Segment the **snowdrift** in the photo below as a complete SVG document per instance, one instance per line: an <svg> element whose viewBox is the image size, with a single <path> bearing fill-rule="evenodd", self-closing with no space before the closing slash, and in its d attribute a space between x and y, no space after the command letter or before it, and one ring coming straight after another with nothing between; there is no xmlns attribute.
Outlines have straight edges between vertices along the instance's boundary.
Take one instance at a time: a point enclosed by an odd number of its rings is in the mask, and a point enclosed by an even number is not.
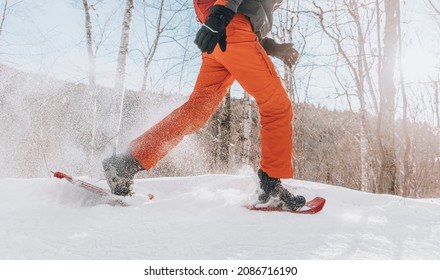
<svg viewBox="0 0 440 280"><path fill-rule="evenodd" d="M131 206L120 207L104 204L93 194L72 185L64 180L52 179L0 179L0 224L0 259L162 259L166 260L189 259L302 259L306 260L349 259L440 259L440 199L418 200L385 195L368 194L340 187L294 180L286 180L292 191L304 195L308 200L319 195L328 200L323 211L314 215L302 215L286 213L249 211L241 206L254 199L257 179L253 173L239 176L225 175L209 175L193 177L144 179L135 181L136 196L124 199ZM81 178L105 188L105 180L97 181L85 177ZM156 196L152 202L147 199L148 192Z"/></svg>

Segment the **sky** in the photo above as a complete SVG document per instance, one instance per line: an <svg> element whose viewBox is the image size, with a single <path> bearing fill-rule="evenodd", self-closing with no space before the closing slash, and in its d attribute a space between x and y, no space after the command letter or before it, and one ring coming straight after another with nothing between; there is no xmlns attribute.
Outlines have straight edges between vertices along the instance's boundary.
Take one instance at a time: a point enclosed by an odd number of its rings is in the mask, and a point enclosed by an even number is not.
<svg viewBox="0 0 440 280"><path fill-rule="evenodd" d="M404 39L406 46L404 57L405 71L409 79L418 80L440 79L440 62L438 48L440 33L440 16L436 14L424 5L423 1L417 1L414 0L406 2L403 17L403 22L402 26L404 34ZM434 0L434 3L438 3L440 8L440 2Z"/></svg>
<svg viewBox="0 0 440 280"><path fill-rule="evenodd" d="M79 46L82 35L79 32L82 16L82 11L74 8L65 1L14 1L18 3L10 9L12 10L5 21L1 44L3 50L2 55L2 61L19 68L59 74L59 76L64 76L62 68L66 69L74 58L80 54Z"/></svg>
<svg viewBox="0 0 440 280"><path fill-rule="evenodd" d="M81 1L59 1L51 0L33 1L25 0L19 2L14 6L4 25L4 32L0 41L0 61L17 68L44 73L70 81L87 83L87 75L88 65L85 41L84 20L84 13ZM92 16L95 21L97 17L102 25L107 24L105 31L106 40L99 49L97 54L98 72L98 83L104 86L114 87L114 80L115 64L120 35L120 24L122 20L122 13L124 6L122 1L107 1L96 6L99 14L95 13ZM130 41L132 48L127 66L126 87L132 89L140 89L142 78L142 60L135 49L146 49L139 41L143 26L141 5L137 5L134 18ZM157 58L172 57L175 46L170 46L169 39L164 39L164 47L160 48ZM162 76L164 70L157 66L157 74ZM192 44L188 46L191 51L195 51L196 47ZM167 62L161 61L161 66L169 66ZM14 1L8 0L10 6ZM97 27L95 37L99 31ZM194 19L193 26L197 25Z"/></svg>

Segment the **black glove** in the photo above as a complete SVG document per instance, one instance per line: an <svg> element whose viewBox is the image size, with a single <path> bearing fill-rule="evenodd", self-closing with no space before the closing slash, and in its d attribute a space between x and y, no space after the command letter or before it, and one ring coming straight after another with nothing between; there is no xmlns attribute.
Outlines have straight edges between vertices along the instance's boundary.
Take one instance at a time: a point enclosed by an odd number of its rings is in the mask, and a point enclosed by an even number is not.
<svg viewBox="0 0 440 280"><path fill-rule="evenodd" d="M287 67L292 67L296 62L299 56L299 55L298 51L294 48L292 43L284 43L280 44L275 42L273 39L269 38L264 38L260 43L265 50L268 55L276 57L283 61L285 65L289 66Z"/></svg>
<svg viewBox="0 0 440 280"><path fill-rule="evenodd" d="M202 52L212 53L217 44L219 44L222 51L225 52L226 50L226 27L231 20L235 14L233 11L221 5L214 5L210 10L210 15L197 33L196 37L194 41Z"/></svg>

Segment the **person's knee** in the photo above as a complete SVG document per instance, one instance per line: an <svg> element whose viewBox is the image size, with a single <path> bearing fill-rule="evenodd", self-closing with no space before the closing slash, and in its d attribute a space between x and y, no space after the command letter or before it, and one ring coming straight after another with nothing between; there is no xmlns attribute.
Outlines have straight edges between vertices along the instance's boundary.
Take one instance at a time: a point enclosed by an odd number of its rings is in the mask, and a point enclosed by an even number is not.
<svg viewBox="0 0 440 280"><path fill-rule="evenodd" d="M263 118L267 117L272 120L281 118L287 120L291 120L293 117L293 110L292 103L287 94L283 91L284 92L278 93L273 94L266 102L259 104L259 108L260 114Z"/></svg>

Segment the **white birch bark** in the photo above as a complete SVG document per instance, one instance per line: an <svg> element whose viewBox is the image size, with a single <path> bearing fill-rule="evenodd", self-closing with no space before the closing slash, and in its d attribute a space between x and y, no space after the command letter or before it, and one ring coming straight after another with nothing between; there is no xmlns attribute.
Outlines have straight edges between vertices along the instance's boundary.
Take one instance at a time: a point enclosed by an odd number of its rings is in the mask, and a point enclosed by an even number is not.
<svg viewBox="0 0 440 280"><path fill-rule="evenodd" d="M92 26L90 12L90 7L87 0L83 0L83 4L85 13L85 23L86 33L87 49L89 65L89 86L92 90L95 88L96 80L96 66L95 55L93 51L92 30Z"/></svg>
<svg viewBox="0 0 440 280"><path fill-rule="evenodd" d="M115 145L114 150L117 151L119 145L121 126L122 128L123 114L124 101L125 93L124 89L125 79L125 73L126 63L128 52L129 36L131 27L132 17L134 6L134 0L127 0L125 10L120 42L120 45L118 54L116 74L115 81L115 96L120 98L120 104L119 111L115 112L118 117L117 126L117 133L115 141Z"/></svg>
<svg viewBox="0 0 440 280"><path fill-rule="evenodd" d="M245 165L249 165L250 163L250 158L251 142L250 135L251 137L252 119L252 109L250 101L249 94L245 92L244 91L243 104L243 110L242 121L243 125L242 132L243 133L241 138L243 142L242 145L243 148L241 156L241 163Z"/></svg>

